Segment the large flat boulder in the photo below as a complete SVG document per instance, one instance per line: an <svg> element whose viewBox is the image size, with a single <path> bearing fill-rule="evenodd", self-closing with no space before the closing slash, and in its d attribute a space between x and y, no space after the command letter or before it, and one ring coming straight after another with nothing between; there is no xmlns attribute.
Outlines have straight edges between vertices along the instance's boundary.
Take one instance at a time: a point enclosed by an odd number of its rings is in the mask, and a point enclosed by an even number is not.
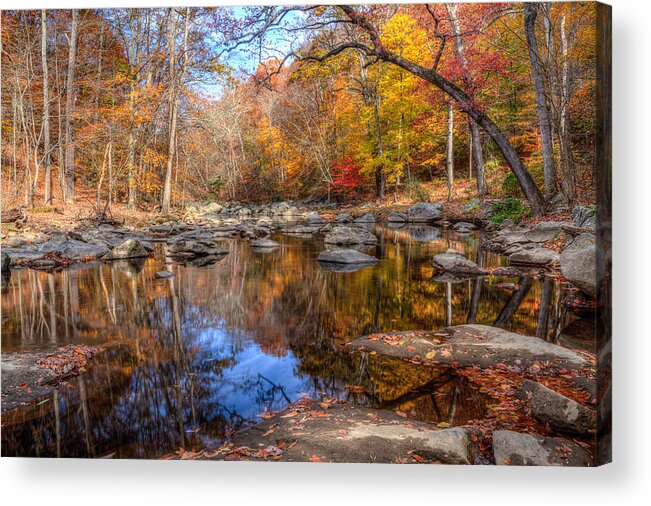
<svg viewBox="0 0 651 506"><path fill-rule="evenodd" d="M381 463L423 463L474 464L476 449L471 437L471 429L453 428L440 429L428 424L403 418L389 411L375 410L342 403L319 403L305 399L294 403L282 411L250 428L237 432L234 437L235 447L243 448L250 458L256 460L272 460L304 462ZM242 453L236 449L231 454Z"/></svg>
<svg viewBox="0 0 651 506"><path fill-rule="evenodd" d="M543 422L548 423L550 427L558 432L573 434L586 435L595 431L595 415L594 411L539 383L526 379L521 386L520 396L529 402L533 416Z"/></svg>
<svg viewBox="0 0 651 506"><path fill-rule="evenodd" d="M498 430L493 433L493 451L496 465L539 466L591 466L591 459L588 453L579 446L571 441L561 438L546 437L537 435L520 433L506 430Z"/></svg>
<svg viewBox="0 0 651 506"><path fill-rule="evenodd" d="M357 339L347 345L350 350L373 352L382 355L440 365L449 365L456 364L463 367L499 367L521 372L534 365L539 369L544 362L548 368L574 370L586 367L590 364L581 354L535 337L510 332L500 328L477 324L455 326L435 331L414 331L373 334Z"/></svg>
<svg viewBox="0 0 651 506"><path fill-rule="evenodd" d="M351 226L335 226L325 235L324 242L327 244L345 245L360 244L366 244L371 245L375 244L379 241L376 236L363 228Z"/></svg>
<svg viewBox="0 0 651 506"><path fill-rule="evenodd" d="M576 236L573 240L561 253L560 258L561 272L566 279L588 295L592 297L596 297L597 287L597 272L595 235L587 233Z"/></svg>
<svg viewBox="0 0 651 506"><path fill-rule="evenodd" d="M442 215L443 209L441 204L435 204L424 202L414 204L410 207L407 214L409 222L420 223L425 223L439 219Z"/></svg>
<svg viewBox="0 0 651 506"><path fill-rule="evenodd" d="M342 264L370 264L377 263L379 259L353 249L333 249L331 250L325 250L320 253L317 259L320 262Z"/></svg>

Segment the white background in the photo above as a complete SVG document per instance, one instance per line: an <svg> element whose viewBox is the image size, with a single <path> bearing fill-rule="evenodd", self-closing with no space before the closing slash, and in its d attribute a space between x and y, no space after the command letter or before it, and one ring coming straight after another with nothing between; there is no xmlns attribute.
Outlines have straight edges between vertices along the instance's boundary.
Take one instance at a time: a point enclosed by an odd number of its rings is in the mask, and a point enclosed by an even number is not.
<svg viewBox="0 0 651 506"><path fill-rule="evenodd" d="M648 366L651 356L651 307L649 303L651 196L651 145L649 108L651 45L651 3L647 0L610 0L613 6L614 160L614 386L614 464L595 469L359 465L129 461L91 460L0 459L0 498L7 504L37 504L48 505L88 503L97 505L148 504L261 504L274 503L307 505L326 504L446 504L554 505L651 504L650 436L651 426ZM89 0L31 1L1 0L2 8L122 7L176 5L177 1ZM193 5L228 3L223 1L188 2Z"/></svg>

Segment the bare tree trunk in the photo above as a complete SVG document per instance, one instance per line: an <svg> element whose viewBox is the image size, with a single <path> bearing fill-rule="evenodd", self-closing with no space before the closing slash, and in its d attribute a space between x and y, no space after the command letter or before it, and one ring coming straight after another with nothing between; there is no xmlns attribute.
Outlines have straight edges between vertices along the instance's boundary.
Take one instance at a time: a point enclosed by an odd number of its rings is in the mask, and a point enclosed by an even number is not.
<svg viewBox="0 0 651 506"><path fill-rule="evenodd" d="M532 75L534 86L539 119L539 125L542 143L543 170L544 172L544 192L547 199L551 198L554 194L556 190L556 182L550 117L546 97L543 76L543 67L538 48L535 32L535 25L537 14L538 4L534 3L524 3L525 18L525 31L526 37L532 69Z"/></svg>
<svg viewBox="0 0 651 506"><path fill-rule="evenodd" d="M183 46L182 51L181 70L177 83L176 72L174 68L176 62L175 53L175 40L176 22L173 18L173 11L170 27L170 61L171 73L170 77L171 81L170 100L170 128L168 150L168 158L165 179L163 198L161 209L162 214L168 214L171 204L171 182L173 165L173 161L176 154L177 147L176 143L179 101L180 89L183 83L188 63L188 41L190 8L185 8L185 20Z"/></svg>
<svg viewBox="0 0 651 506"><path fill-rule="evenodd" d="M451 200L454 180L454 104L451 98L448 102L447 130L446 153L447 183L448 194L447 197L448 202Z"/></svg>
<svg viewBox="0 0 651 506"><path fill-rule="evenodd" d="M476 175L477 191L479 196L483 196L487 194L487 188L485 178L485 170L481 140L481 136L476 122L471 118L469 118L470 125L471 145L471 151L470 174L472 171L472 161L474 161ZM448 3L446 6L450 19L454 35L456 51L464 72L464 80L467 86L470 80L470 75L463 42L461 35L462 31L460 25L457 14L457 4Z"/></svg>
<svg viewBox="0 0 651 506"><path fill-rule="evenodd" d="M176 27L176 13L174 8L170 8L170 21L168 34L170 67L169 74L170 85L169 90L169 128L168 151L167 163L164 183L163 194L161 209L161 214L168 214L171 202L171 182L175 150L176 148L175 141L177 118L177 103L176 80L176 55L175 51Z"/></svg>
<svg viewBox="0 0 651 506"><path fill-rule="evenodd" d="M571 135L571 120L569 106L569 102L571 98L570 70L570 66L567 31L566 28L566 16L563 14L560 24L561 54L562 58L561 73L561 103L559 135L561 143L561 150L563 162L563 173L561 185L565 198L569 204L574 198L576 183L576 177L574 161L570 143Z"/></svg>
<svg viewBox="0 0 651 506"><path fill-rule="evenodd" d="M42 118L43 126L43 135L44 139L43 146L43 153L45 169L45 178L44 205L47 206L52 203L52 187L50 133L49 91L49 79L47 59L47 20L46 9L42 9L41 14L41 60L43 76L43 114Z"/></svg>
<svg viewBox="0 0 651 506"><path fill-rule="evenodd" d="M373 106L375 127L377 150L378 158L383 158L383 149L381 127L378 103L379 99L376 95L373 100ZM375 172L376 196L381 199L385 199L385 177L383 173L383 165L378 163Z"/></svg>
<svg viewBox="0 0 651 506"><path fill-rule="evenodd" d="M66 86L66 106L65 129L65 171L64 202L69 203L74 202L75 194L75 169L74 148L73 127L72 116L74 112L75 102L75 87L74 83L75 77L77 40L78 20L78 11L73 8L72 13L71 29L69 39L69 45L68 64Z"/></svg>

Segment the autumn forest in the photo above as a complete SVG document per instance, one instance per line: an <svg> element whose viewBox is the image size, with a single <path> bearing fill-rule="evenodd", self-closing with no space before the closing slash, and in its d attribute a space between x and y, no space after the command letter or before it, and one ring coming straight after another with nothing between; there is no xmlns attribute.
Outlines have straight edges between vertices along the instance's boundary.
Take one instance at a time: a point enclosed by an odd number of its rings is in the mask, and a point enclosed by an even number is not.
<svg viewBox="0 0 651 506"><path fill-rule="evenodd" d="M359 200L397 198L398 192L416 198L438 183L454 198L456 180L473 180L473 190L462 195L527 198L535 214L548 210L549 202L570 204L591 198L595 89L594 3L473 4L371 6L359 12L345 6L281 8L92 9L76 11L4 11L2 15L2 151L3 205L54 206L73 202L80 196L102 208L117 202L131 209L158 210L166 214L192 200L266 201L313 199Z"/></svg>

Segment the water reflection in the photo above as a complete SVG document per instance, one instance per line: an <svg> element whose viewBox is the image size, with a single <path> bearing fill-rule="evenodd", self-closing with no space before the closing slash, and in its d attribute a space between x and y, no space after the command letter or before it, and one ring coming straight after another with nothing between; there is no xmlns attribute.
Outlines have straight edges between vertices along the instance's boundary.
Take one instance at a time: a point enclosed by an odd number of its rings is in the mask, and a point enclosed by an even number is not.
<svg viewBox="0 0 651 506"><path fill-rule="evenodd" d="M394 229L375 227L380 243L364 251L380 259L379 264L353 272L330 272L315 260L323 246L321 239L274 235L281 247L264 253L254 251L246 241L223 240L231 254L212 264L200 266L171 263L160 246L154 259L137 262L82 265L56 273L16 270L2 290L2 351L21 351L71 343L112 343L110 349L99 355L90 371L54 394L3 416L2 455L155 457L180 447L212 447L266 410L276 411L302 395L348 398L357 403L401 411L417 419L458 424L480 416L485 406L482 397L462 380L447 373L343 353L340 343L370 332L435 328L471 322L490 324L556 341L562 329L574 320L559 303L564 295L558 282L525 277L513 279L487 277L459 280L435 278L430 257L451 247L462 251L485 267L504 264L503 258L480 251L478 235L461 236L445 230L426 231L435 241L409 227ZM166 269L175 273L174 279L156 279L155 272ZM351 394L345 385L364 385L363 393ZM506 280L518 286L512 292L501 287Z"/></svg>

